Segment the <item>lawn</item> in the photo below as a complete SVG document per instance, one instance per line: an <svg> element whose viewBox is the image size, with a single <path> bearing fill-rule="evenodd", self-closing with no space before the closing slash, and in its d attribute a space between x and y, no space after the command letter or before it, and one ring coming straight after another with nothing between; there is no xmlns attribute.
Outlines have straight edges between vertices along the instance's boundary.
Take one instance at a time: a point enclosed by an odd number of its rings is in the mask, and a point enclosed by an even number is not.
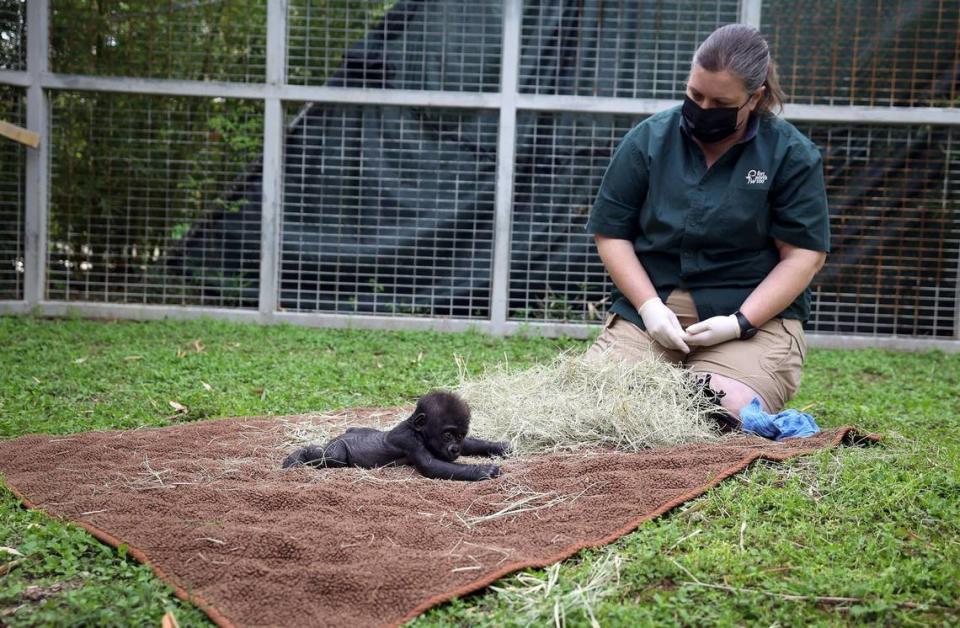
<svg viewBox="0 0 960 628"><path fill-rule="evenodd" d="M698 624L955 624L960 622L960 354L811 350L800 393L789 405L808 408L823 427L853 424L885 436L874 448L827 451L785 464L760 464L661 519L646 524L610 546L589 551L554 568L526 572L499 582L496 588L439 606L414 622L420 625L517 625L552 622L561 613L569 625ZM562 350L587 346L582 341L533 338L496 339L476 333L454 334L311 329L288 326L263 327L218 321L108 322L0 317L0 439L38 432L65 434L86 430L159 426L223 416L288 414L353 406L405 404L432 387L453 386L457 380L456 356L463 356L471 373L506 360L516 368L548 360ZM150 570L74 526L23 509L7 490L0 488L0 566L19 557L2 548L14 548L23 559L0 578L0 625L157 625L165 611L172 610L182 626L210 624L203 613L180 601Z"/></svg>

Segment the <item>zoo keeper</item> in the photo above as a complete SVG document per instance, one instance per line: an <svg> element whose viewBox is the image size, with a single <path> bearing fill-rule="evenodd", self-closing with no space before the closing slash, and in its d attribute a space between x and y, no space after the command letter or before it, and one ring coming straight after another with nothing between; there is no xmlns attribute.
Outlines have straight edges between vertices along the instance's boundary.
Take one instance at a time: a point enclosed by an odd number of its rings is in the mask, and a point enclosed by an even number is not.
<svg viewBox="0 0 960 628"><path fill-rule="evenodd" d="M652 115L626 134L618 146L605 173L585 229L593 234L602 261L613 282L612 304L600 335L587 356L612 355L618 359L637 360L648 348L665 359L711 377L713 389L726 393L721 404L736 415L756 395L766 412L779 412L798 389L807 348L802 325L810 314L810 282L823 265L829 248L829 223L821 154L812 142L772 110L781 110L784 98L766 42L754 27L735 23L715 30L695 51L683 105Z"/></svg>

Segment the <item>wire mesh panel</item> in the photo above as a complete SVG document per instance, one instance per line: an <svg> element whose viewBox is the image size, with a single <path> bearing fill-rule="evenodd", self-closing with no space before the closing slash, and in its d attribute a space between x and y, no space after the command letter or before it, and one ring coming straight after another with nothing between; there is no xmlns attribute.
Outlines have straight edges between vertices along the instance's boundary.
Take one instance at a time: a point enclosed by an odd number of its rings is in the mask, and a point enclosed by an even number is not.
<svg viewBox="0 0 960 628"><path fill-rule="evenodd" d="M960 144L955 129L874 125L803 125L800 129L819 145L824 155L832 219L833 253L814 283L814 305L808 329L815 332L886 335L892 334L949 337L954 336L960 238ZM603 314L610 285L591 240L582 230L613 147L638 120L625 117L523 112L519 117L510 278L510 318L516 320L597 321Z"/></svg>
<svg viewBox="0 0 960 628"><path fill-rule="evenodd" d="M370 106L312 105L303 108L289 125L286 146L280 294L281 308L289 310L488 318L492 253L498 113L491 112Z"/></svg>
<svg viewBox="0 0 960 628"><path fill-rule="evenodd" d="M291 84L371 88L368 105L287 103L277 296L280 310L493 319L491 289L500 112L380 104L403 97L374 89L498 92L501 79L504 0L288 0L286 74ZM48 90L52 109L46 296L55 300L256 308L260 286L263 102ZM824 152L834 249L815 283L811 332L960 338L957 285L960 271L960 131L947 126L821 123L798 125ZM960 0L762 0L761 18L791 104L960 107ZM613 148L640 117L589 113L593 102L569 99L573 113L520 110L516 119L514 171L507 315L511 321L600 322L612 287L584 225ZM518 87L523 94L680 99L694 49L716 26L739 21L742 0L557 0L522 3ZM262 0L203 0L182 2L58 0L51 5L50 61L53 73L264 83L267 3ZM0 299L22 299L25 149L0 139ZM26 0L0 0L0 70L25 70ZM0 119L24 124L24 88L0 87Z"/></svg>
<svg viewBox="0 0 960 628"><path fill-rule="evenodd" d="M26 0L0 0L0 70L26 70Z"/></svg>
<svg viewBox="0 0 960 628"><path fill-rule="evenodd" d="M24 255L25 175L26 149L23 145L0 137L0 300L23 300ZM25 126L25 90L0 85L0 120L8 121L21 126Z"/></svg>
<svg viewBox="0 0 960 628"><path fill-rule="evenodd" d="M260 157L262 141L262 103L213 99L61 92L52 95L52 150L47 291L50 299L141 303L257 307L260 242Z"/></svg>
<svg viewBox="0 0 960 628"><path fill-rule="evenodd" d="M566 322L599 321L605 312L611 286L591 238L584 230L589 212L614 148L628 131L640 121L638 117L524 111L518 117L511 251L509 304L509 319Z"/></svg>
<svg viewBox="0 0 960 628"><path fill-rule="evenodd" d="M51 3L51 32L50 63L53 72L108 76L253 82L263 82L265 78L266 3L262 0L216 0L165 2L153 0L127 0L123 2L109 2L89 0L56 0Z"/></svg>
<svg viewBox="0 0 960 628"><path fill-rule="evenodd" d="M526 2L521 29L523 44L520 69L522 93L675 99L683 97L683 85L696 47L716 28L724 24L738 21L738 0L657 0L641 2L612 2L601 0L565 0L557 2Z"/></svg>
<svg viewBox="0 0 960 628"><path fill-rule="evenodd" d="M959 106L958 75L960 68L960 0L873 0L869 2L844 0L764 0L762 10L762 30L768 38L774 58L780 65L782 84L791 102L811 104L897 106Z"/></svg>
<svg viewBox="0 0 960 628"><path fill-rule="evenodd" d="M831 208L832 250L826 266L814 281L814 305L808 327L812 331L886 335L890 334L949 337L954 336L960 244L960 132L948 127L911 127L876 125L801 125L801 129L820 147L824 155L828 198Z"/></svg>
<svg viewBox="0 0 960 628"><path fill-rule="evenodd" d="M438 2L427 0L386 1L382 0L292 0L289 5L288 52L288 81L294 84L476 92L497 90L499 86L502 19L502 0L484 0L476 2Z"/></svg>

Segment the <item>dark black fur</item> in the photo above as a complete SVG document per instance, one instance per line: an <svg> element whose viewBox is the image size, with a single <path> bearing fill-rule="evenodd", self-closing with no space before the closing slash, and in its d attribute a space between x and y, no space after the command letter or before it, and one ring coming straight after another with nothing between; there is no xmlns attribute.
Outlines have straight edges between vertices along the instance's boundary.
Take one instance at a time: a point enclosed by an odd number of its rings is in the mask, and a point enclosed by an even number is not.
<svg viewBox="0 0 960 628"><path fill-rule="evenodd" d="M429 478L474 481L500 476L500 467L491 464L467 465L452 462L460 455L492 456L506 454L509 450L508 444L467 437L469 427L470 411L466 403L454 394L442 391L433 391L421 398L411 416L389 431L385 432L371 428L348 428L345 433L320 446L312 445L294 451L283 462L284 468L300 464L321 467L354 467L370 468L396 464L414 465L422 475Z"/></svg>

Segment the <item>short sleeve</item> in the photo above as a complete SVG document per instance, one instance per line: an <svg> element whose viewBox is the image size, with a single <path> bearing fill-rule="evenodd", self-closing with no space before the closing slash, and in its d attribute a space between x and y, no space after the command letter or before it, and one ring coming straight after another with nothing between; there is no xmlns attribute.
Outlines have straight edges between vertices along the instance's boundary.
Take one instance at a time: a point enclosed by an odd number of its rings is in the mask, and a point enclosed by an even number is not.
<svg viewBox="0 0 960 628"><path fill-rule="evenodd" d="M648 169L635 140L634 131L626 135L614 153L604 175L585 228L588 233L598 234L619 239L634 240L637 234L638 216L648 191Z"/></svg>
<svg viewBox="0 0 960 628"><path fill-rule="evenodd" d="M823 163L819 151L812 144L808 147L800 145L792 147L792 151L799 154L788 156L773 186L771 202L772 216L770 234L773 238L803 249L830 252L829 215L823 172Z"/></svg>

